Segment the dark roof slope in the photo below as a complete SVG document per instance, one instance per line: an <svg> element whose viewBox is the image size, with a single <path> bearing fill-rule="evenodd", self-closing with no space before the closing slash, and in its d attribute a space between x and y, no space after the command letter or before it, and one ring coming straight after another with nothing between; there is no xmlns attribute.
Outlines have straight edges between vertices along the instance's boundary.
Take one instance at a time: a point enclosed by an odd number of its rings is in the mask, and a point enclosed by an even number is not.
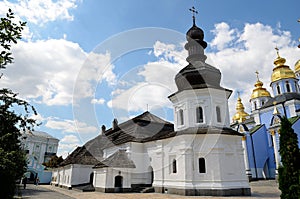
<svg viewBox="0 0 300 199"><path fill-rule="evenodd" d="M117 128L113 129L112 128L105 131L105 135L113 144L117 145L122 144L128 142L143 142L155 140L160 139L171 134L174 134L174 129L173 124L162 119L154 115L147 111L142 114L132 119L118 125Z"/></svg>
<svg viewBox="0 0 300 199"><path fill-rule="evenodd" d="M60 166L65 166L71 164L75 164L90 165L94 165L100 162L87 150L85 146L81 146L83 147L78 147L60 164Z"/></svg>
<svg viewBox="0 0 300 199"><path fill-rule="evenodd" d="M275 102L277 103L275 104L280 104L287 101L292 100L300 100L300 94L298 93L283 93L285 94L278 95L274 97L269 99L261 108L261 109L266 108L274 105L272 104Z"/></svg>
<svg viewBox="0 0 300 199"><path fill-rule="evenodd" d="M94 166L93 168L102 168L106 167L123 168L136 168L136 167L133 161L129 159L125 151L126 150L119 150L112 155L107 158Z"/></svg>
<svg viewBox="0 0 300 199"><path fill-rule="evenodd" d="M115 145L104 135L99 135L89 141L84 145L86 148L96 159L101 160L102 160L103 154L103 149L113 146Z"/></svg>

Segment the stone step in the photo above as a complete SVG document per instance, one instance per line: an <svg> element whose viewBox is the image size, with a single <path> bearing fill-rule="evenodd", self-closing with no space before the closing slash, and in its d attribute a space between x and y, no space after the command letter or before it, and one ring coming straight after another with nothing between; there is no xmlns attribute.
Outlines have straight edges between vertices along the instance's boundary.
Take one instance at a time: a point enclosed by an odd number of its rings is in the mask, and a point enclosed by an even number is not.
<svg viewBox="0 0 300 199"><path fill-rule="evenodd" d="M92 184L89 184L85 185L73 186L72 189L77 191L84 192L94 192L95 190L94 186Z"/></svg>

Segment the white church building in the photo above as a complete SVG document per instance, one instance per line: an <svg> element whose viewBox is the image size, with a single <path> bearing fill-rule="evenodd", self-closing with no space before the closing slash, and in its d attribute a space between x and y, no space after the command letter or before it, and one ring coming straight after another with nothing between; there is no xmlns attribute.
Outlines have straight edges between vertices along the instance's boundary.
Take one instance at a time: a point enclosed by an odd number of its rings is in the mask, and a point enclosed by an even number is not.
<svg viewBox="0 0 300 199"><path fill-rule="evenodd" d="M246 173L241 138L241 134L231 129L229 116L228 101L232 91L220 86L221 75L220 70L206 63L206 57L204 53L207 44L204 40L204 32L195 23L195 17L193 17L193 26L187 31L187 41L185 48L188 52L187 60L189 64L176 75L175 80L178 90L169 96L169 100L173 103L174 115L174 125L146 111L132 119L120 124L115 119L111 128L107 129L102 125L102 133L71 153L61 165L53 174L52 181L53 185L69 188L73 188L86 186L102 192L130 192L139 190L163 193L195 196L200 195L206 195L225 196L234 195L238 196L251 195L251 191Z"/></svg>

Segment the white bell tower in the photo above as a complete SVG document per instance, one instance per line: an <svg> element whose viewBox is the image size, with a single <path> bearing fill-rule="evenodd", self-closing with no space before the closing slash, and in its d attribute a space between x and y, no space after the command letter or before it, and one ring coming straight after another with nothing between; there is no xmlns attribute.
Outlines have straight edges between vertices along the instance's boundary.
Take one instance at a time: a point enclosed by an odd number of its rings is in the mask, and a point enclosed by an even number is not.
<svg viewBox="0 0 300 199"><path fill-rule="evenodd" d="M172 141L175 146L167 148L171 144L166 142L165 156L174 161L170 165L178 166L182 172L178 172L176 175L177 184L172 177L172 173L164 180L164 188L168 190L168 193L181 193L185 195L214 195L218 196L241 195L251 195L251 192L246 174L242 144L242 135L230 128L230 122L228 104L228 99L233 91L220 86L221 74L220 70L204 62L206 58L204 51L208 44L204 41L204 31L195 25L195 16L193 16L193 25L186 34L187 42L184 48L189 51L186 59L189 64L176 75L175 81L178 91L169 96L174 108L174 127L176 134ZM191 12L196 12L193 6Z"/></svg>

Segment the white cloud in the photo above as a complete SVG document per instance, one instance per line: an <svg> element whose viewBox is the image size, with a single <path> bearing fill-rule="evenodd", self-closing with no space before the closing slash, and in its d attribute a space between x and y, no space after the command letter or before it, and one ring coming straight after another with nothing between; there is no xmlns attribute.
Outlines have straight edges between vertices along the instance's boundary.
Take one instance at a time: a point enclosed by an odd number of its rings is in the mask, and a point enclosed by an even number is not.
<svg viewBox="0 0 300 199"><path fill-rule="evenodd" d="M72 135L67 135L63 137L60 141L60 142L64 143L68 143L68 144L72 143L73 145L75 143L76 145L79 141L80 140L76 137L78 136Z"/></svg>
<svg viewBox="0 0 300 199"><path fill-rule="evenodd" d="M80 0L61 0L57 1L53 0L19 0L16 2L12 2L5 0L0 2L0 13L6 13L9 7L18 15L25 18L29 22L36 24L41 25L48 22L58 20L58 19L63 20L73 20L73 16L70 12L70 10L75 9Z"/></svg>
<svg viewBox="0 0 300 199"><path fill-rule="evenodd" d="M21 97L30 100L48 105L67 105L72 104L74 97L79 98L93 97L95 88L98 81L104 80L110 82L114 82L115 75L113 72L113 66L109 65L110 61L110 53L99 54L91 53L90 57L81 48L78 44L62 39L50 39L48 40L40 40L33 42L26 42L20 41L13 49L14 63L8 66L4 73L4 77L1 79L4 87L8 87L19 93ZM75 91L73 87L77 85Z"/></svg>
<svg viewBox="0 0 300 199"><path fill-rule="evenodd" d="M272 94L270 86L272 70L274 67L273 62L277 56L274 49L277 45L280 50L280 55L287 59L287 65L289 65L291 69L294 69L294 64L299 58L299 50L293 44L290 33L286 31L276 30L269 26L258 23L253 24L245 24L244 28L240 31L234 29L228 29L229 32L233 31L237 32L231 40L231 45L223 49L217 49L219 51L207 53L207 55L214 66L220 69L222 73L222 84L230 89L234 89L235 93L229 100L229 106L231 115L233 115L235 111L236 99L236 91L241 91L241 97L247 112L250 113L250 104L249 102L256 78L255 70L258 70L260 79L264 84L264 87ZM223 41L218 42L214 39L216 46L223 45ZM218 38L221 33L220 31L214 38Z"/></svg>
<svg viewBox="0 0 300 199"><path fill-rule="evenodd" d="M48 118L46 123L45 126L52 129L60 130L65 133L80 133L87 134L85 133L92 134L98 131L98 129L94 126L92 126L84 122L82 122L75 120L59 120L55 118Z"/></svg>
<svg viewBox="0 0 300 199"><path fill-rule="evenodd" d="M81 144L77 136L71 135L65 135L60 141L58 149L58 156L63 156L63 158L65 158L77 147Z"/></svg>
<svg viewBox="0 0 300 199"><path fill-rule="evenodd" d="M91 102L93 104L100 104L101 105L105 103L105 99L101 98L99 99L92 99Z"/></svg>
<svg viewBox="0 0 300 199"><path fill-rule="evenodd" d="M224 22L217 24L215 24L215 29L211 31L214 33L215 37L210 43L210 44L212 47L216 47L218 50L222 50L230 44L234 38L234 36L235 30L233 29L230 30L230 29L229 25Z"/></svg>
<svg viewBox="0 0 300 199"><path fill-rule="evenodd" d="M112 100L108 101L107 105L114 110L120 109L128 111L143 111L147 110L147 107L152 111L156 109L170 108L171 104L168 98L169 95L176 91L176 86L174 80L176 73L188 64L185 60L187 53L183 49L183 45L177 47L172 44L165 44L159 41L154 44L153 54L158 58L158 61L148 63L144 65L129 71L116 83L116 89L112 93ZM143 81L140 80L142 76Z"/></svg>

